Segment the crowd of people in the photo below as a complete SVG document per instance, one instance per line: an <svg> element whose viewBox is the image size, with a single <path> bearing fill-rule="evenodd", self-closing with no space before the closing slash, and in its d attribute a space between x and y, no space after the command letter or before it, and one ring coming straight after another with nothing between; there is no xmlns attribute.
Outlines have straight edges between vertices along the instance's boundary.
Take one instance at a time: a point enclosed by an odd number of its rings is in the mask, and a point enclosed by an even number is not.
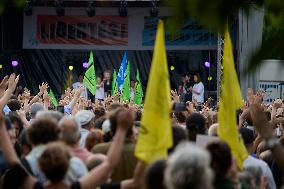
<svg viewBox="0 0 284 189"><path fill-rule="evenodd" d="M86 98L86 89L78 84L73 85L74 89L67 88L60 98L58 107L54 107L48 94L48 84L42 83L39 87L38 95L32 96L27 88L20 94L16 90L19 77L13 74L2 79L0 85L0 108L3 112L0 116L0 162L1 188L9 189L26 188L37 189L41 188L48 189L66 188L77 189L82 188L121 189L204 189L267 188L272 189L281 188L283 184L284 162L283 132L284 112L284 105L282 99L276 99L273 104L263 104L263 92L259 91L256 94L249 88L244 106L235 113L238 121L236 125L250 155L243 163L244 170L238 169L231 151L227 143L218 139L218 106L212 106L210 98L204 102L204 87L198 74L193 77L196 84L191 83L188 74L184 78L184 84L178 92L172 91L173 110L171 114L174 145L168 151L169 155L167 159L159 160L150 165L138 159L134 155L136 140L139 133L141 116L143 116L143 106L136 105L131 102L120 102L119 94L112 96L104 96L103 102L99 97L93 102ZM206 136L210 141L202 146L197 141L199 136ZM105 86L112 84L106 81Z"/></svg>

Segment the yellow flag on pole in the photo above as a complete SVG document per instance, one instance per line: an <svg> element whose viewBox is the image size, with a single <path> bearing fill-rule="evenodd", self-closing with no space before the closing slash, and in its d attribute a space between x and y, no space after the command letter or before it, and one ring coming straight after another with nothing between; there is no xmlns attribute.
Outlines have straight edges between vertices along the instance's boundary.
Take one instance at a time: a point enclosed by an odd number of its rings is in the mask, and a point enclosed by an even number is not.
<svg viewBox="0 0 284 189"><path fill-rule="evenodd" d="M227 142L231 149L233 156L236 158L238 167L241 169L243 168L243 161L247 158L248 154L241 137L238 131L237 125L236 114L236 110L240 108L243 104L242 96L241 93L239 83L235 69L230 35L227 27L226 26L225 33L224 53L223 58L223 75L221 91L221 97L219 106L218 119L219 124L218 129L218 136L223 140Z"/></svg>
<svg viewBox="0 0 284 189"><path fill-rule="evenodd" d="M141 122L141 126L135 151L135 154L137 158L146 162L147 163L151 163L156 160L166 158L168 149L172 146L173 142L172 135L172 131L170 117L171 105L170 86L168 69L165 45L164 26L163 21L160 20L158 25L151 68L147 88L145 100L144 109Z"/></svg>

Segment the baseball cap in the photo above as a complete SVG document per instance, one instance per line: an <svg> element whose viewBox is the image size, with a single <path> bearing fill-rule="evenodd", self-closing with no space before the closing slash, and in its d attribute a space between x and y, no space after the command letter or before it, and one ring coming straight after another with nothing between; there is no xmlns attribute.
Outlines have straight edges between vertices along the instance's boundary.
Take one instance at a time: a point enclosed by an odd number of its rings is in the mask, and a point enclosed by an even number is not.
<svg viewBox="0 0 284 189"><path fill-rule="evenodd" d="M87 124L95 117L94 113L88 110L82 110L78 112L77 113L75 116L76 121L82 126Z"/></svg>

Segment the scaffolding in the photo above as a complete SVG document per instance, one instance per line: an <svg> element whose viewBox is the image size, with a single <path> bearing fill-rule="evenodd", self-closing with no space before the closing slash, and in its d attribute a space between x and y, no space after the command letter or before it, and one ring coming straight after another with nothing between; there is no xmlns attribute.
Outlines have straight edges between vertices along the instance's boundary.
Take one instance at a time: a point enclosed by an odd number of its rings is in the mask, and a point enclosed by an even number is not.
<svg viewBox="0 0 284 189"><path fill-rule="evenodd" d="M224 39L221 34L218 34L217 52L217 100L218 102L221 94L221 87L223 71L222 70L223 53L224 47Z"/></svg>

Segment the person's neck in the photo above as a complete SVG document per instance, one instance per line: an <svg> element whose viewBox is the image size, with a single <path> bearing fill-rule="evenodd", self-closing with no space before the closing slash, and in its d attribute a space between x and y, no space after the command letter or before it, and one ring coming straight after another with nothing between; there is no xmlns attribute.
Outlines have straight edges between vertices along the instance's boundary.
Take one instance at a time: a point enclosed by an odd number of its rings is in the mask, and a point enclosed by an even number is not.
<svg viewBox="0 0 284 189"><path fill-rule="evenodd" d="M57 182L52 182L48 185L44 188L46 189L67 189L70 187L65 183L63 182L65 181L61 181Z"/></svg>
<svg viewBox="0 0 284 189"><path fill-rule="evenodd" d="M253 144L249 145L246 145L246 148L249 154L252 155L253 153Z"/></svg>

